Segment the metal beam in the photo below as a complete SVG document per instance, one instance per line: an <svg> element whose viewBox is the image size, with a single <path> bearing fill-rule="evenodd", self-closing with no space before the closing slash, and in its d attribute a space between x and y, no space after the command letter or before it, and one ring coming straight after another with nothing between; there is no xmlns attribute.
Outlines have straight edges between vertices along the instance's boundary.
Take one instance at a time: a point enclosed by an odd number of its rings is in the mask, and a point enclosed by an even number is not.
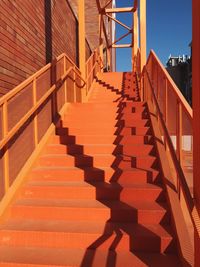
<svg viewBox="0 0 200 267"><path fill-rule="evenodd" d="M109 0L104 6L104 7L100 9L104 10L112 1L113 0Z"/></svg>
<svg viewBox="0 0 200 267"><path fill-rule="evenodd" d="M111 46L114 48L128 48L132 47L132 44L117 44L119 45L115 44Z"/></svg>
<svg viewBox="0 0 200 267"><path fill-rule="evenodd" d="M129 12L133 12L134 10L134 8L132 7L127 7L123 8L113 8L105 9L105 13L120 13Z"/></svg>
<svg viewBox="0 0 200 267"><path fill-rule="evenodd" d="M143 67L146 63L146 0L140 0L140 43L141 59L141 69L142 71Z"/></svg>
<svg viewBox="0 0 200 267"><path fill-rule="evenodd" d="M133 33L131 32L133 31L129 31L129 32L123 35L116 40L112 43L111 47L118 42L127 36Z"/></svg>
<svg viewBox="0 0 200 267"><path fill-rule="evenodd" d="M83 78L85 79L86 70L85 69L86 55L85 50L86 52L85 35L85 0L79 0L78 3L78 10L79 32L79 65L81 72Z"/></svg>
<svg viewBox="0 0 200 267"><path fill-rule="evenodd" d="M200 15L199 17L200 4L199 0L193 0L193 4L192 11L193 12L192 17L193 23L192 38L192 93L193 115L193 165L194 199L197 207L198 215L200 215L200 124L199 120L200 108L200 77L199 73L200 67L200 49L199 51L200 43ZM195 267L199 266L200 258L200 239L197 231L195 229L194 233L195 249Z"/></svg>
<svg viewBox="0 0 200 267"><path fill-rule="evenodd" d="M113 17L107 14L105 15L108 17L123 27L130 31L131 31L131 28L126 25L120 21Z"/></svg>

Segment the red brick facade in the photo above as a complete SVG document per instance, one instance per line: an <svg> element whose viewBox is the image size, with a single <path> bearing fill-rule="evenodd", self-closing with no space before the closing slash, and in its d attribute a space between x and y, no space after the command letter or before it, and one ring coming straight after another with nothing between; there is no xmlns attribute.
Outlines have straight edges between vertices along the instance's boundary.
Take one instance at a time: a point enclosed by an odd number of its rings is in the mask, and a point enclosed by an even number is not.
<svg viewBox="0 0 200 267"><path fill-rule="evenodd" d="M78 23L67 0L44 0L1 0L0 3L0 97L6 93L17 85L54 58L64 52L75 62L78 63L78 53L77 48L78 36ZM86 54L89 55L89 47L87 46Z"/></svg>

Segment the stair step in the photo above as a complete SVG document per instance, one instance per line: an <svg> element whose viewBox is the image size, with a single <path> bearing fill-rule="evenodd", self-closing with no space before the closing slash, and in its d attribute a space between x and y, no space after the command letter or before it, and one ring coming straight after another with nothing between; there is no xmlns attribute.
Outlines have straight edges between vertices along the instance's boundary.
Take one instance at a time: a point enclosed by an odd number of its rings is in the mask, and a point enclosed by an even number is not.
<svg viewBox="0 0 200 267"><path fill-rule="evenodd" d="M25 199L21 198L11 207L10 214L13 219L19 218L48 220L52 220L75 221L75 220L82 221L101 221L110 220L116 222L127 222L150 223L154 223L161 222L165 224L169 222L169 214L165 207L165 203L159 203L148 201L128 201L127 203L118 201L105 200L97 201L99 200L75 199L58 199L54 198L48 199Z"/></svg>
<svg viewBox="0 0 200 267"><path fill-rule="evenodd" d="M44 150L44 154L60 154L72 154L70 155L77 154L82 154L89 155L93 156L97 154L111 154L115 155L122 154L131 156L146 155L151 155L155 154L155 149L153 145L147 145L143 144L139 145L131 145L133 144L127 145L128 144L122 145L113 145L115 144L108 145L110 144L104 145L105 144L100 145L96 144L90 145L89 144L85 145L86 146L76 144L68 145L56 144L52 144L54 145L47 145Z"/></svg>
<svg viewBox="0 0 200 267"><path fill-rule="evenodd" d="M146 135L145 136L141 135L132 135L127 137L111 135L89 135L69 136L60 136L52 135L48 143L51 144L82 144L80 145L91 144L118 144L152 144L154 143L154 139L152 136Z"/></svg>
<svg viewBox="0 0 200 267"><path fill-rule="evenodd" d="M42 230L40 225L34 225L35 231L31 226L21 229L2 229L0 233L0 246L19 246L53 248L85 248L89 247L93 249L111 250L120 251L124 250L154 252L159 252L163 253L172 250L173 244L173 239L167 226L163 227L158 224L145 225L121 223L113 223L109 222L105 223L89 222L90 221L82 222L78 222L74 221L74 222L62 224L55 222L53 227L48 227L49 222L45 223L47 225L46 229ZM99 239L104 240L102 244L98 243ZM45 227L43 222L43 229ZM148 246L150 242L151 246Z"/></svg>
<svg viewBox="0 0 200 267"><path fill-rule="evenodd" d="M126 267L140 266L143 267L151 266L158 267L181 267L180 263L177 256L173 255L169 255L154 253L137 253L121 251L120 252L89 249L70 249L40 248L34 247L30 248L25 246L23 247L8 247L4 246L0 248L0 267L42 267L46 266L53 267L80 267L78 266L87 267L91 266L94 267L107 267L105 266Z"/></svg>
<svg viewBox="0 0 200 267"><path fill-rule="evenodd" d="M50 166L67 167L74 167L72 166L81 167L94 167L98 168L105 167L119 168L123 170L124 169L133 167L136 168L157 168L159 167L158 162L156 157L147 155L136 156L130 156L116 155L118 156L107 154L94 154L93 156L77 154L72 155L64 154L60 154L62 155L57 154L53 155L49 154L50 155L44 155L40 157L37 161L37 165L46 167Z"/></svg>
<svg viewBox="0 0 200 267"><path fill-rule="evenodd" d="M84 199L94 199L103 200L101 199L109 200L132 201L139 201L143 193L143 201L164 201L165 199L163 195L163 189L157 185L149 184L127 184L125 185L116 183L94 182L89 183L82 181L53 182L51 181L31 181L22 188L21 193L23 197L32 198L36 198L47 199L51 198L64 199L77 199L75 198Z"/></svg>
<svg viewBox="0 0 200 267"><path fill-rule="evenodd" d="M28 178L32 180L52 180L69 181L73 180L80 181L103 181L107 182L111 181L114 182L133 183L158 182L162 179L159 171L154 169L149 168L145 170L135 168L123 169L123 171L119 169L114 170L113 168L105 167L100 169L98 168L90 167L82 169L74 167L72 168L62 167L58 167L52 166L54 167L38 167L34 169L28 174Z"/></svg>

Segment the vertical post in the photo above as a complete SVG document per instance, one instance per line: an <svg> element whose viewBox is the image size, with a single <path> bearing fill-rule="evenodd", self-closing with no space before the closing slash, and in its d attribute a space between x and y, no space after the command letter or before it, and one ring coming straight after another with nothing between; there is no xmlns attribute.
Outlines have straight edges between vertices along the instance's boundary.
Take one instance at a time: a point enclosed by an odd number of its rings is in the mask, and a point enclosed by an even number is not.
<svg viewBox="0 0 200 267"><path fill-rule="evenodd" d="M193 30L192 34L193 38L192 43L192 84L193 90L192 94L193 110L193 140L194 144L193 149L193 157L194 191L194 197L196 204L197 209L200 215L200 212L200 168L199 164L200 160L200 126L199 120L200 108L200 78L199 74L200 64L200 49L199 51L200 43L200 18L199 14L200 6L200 0L193 0L193 16L192 14L193 22ZM195 267L199 266L200 258L200 241L196 230L194 234L195 246Z"/></svg>
<svg viewBox="0 0 200 267"><path fill-rule="evenodd" d="M73 84L74 98L74 103L78 102L77 101L77 96L76 83L76 74L74 70L73 72Z"/></svg>
<svg viewBox="0 0 200 267"><path fill-rule="evenodd" d="M67 100L67 81L65 78L64 83L64 99L66 100L64 100L66 104ZM64 54L64 64L63 62L64 68L64 74L65 74L67 66L65 65L67 65L66 62L66 57Z"/></svg>
<svg viewBox="0 0 200 267"><path fill-rule="evenodd" d="M85 79L85 69L86 57L85 53L86 49L85 40L85 0L78 0L78 11L79 29L79 65L81 72L83 78Z"/></svg>
<svg viewBox="0 0 200 267"><path fill-rule="evenodd" d="M143 67L146 63L146 0L140 0L140 42L141 58L141 69L142 71Z"/></svg>
<svg viewBox="0 0 200 267"><path fill-rule="evenodd" d="M181 165L182 163L182 106L180 102L178 100L177 102L177 125L176 146L177 157L180 163Z"/></svg>
<svg viewBox="0 0 200 267"><path fill-rule="evenodd" d="M4 182L5 192L7 192L9 188L9 182L10 184L9 177L9 160L8 147L6 144L5 149L5 151L3 157L4 176ZM8 109L7 107L8 105L6 100L3 104L3 110L2 108L3 116L3 138L7 135L8 131Z"/></svg>
<svg viewBox="0 0 200 267"><path fill-rule="evenodd" d="M34 117L33 124L34 122L34 138L35 148L37 147L38 143L38 123L37 112ZM35 106L37 102L37 98L36 85L36 78L34 78L33 83L33 106Z"/></svg>
<svg viewBox="0 0 200 267"><path fill-rule="evenodd" d="M138 44L138 8L133 14L133 35L132 33L133 43L132 57L133 67L133 71L136 71L136 66L135 57L137 56Z"/></svg>
<svg viewBox="0 0 200 267"><path fill-rule="evenodd" d="M103 44L101 44L99 48L100 60L100 69L101 67L100 71L103 72L103 60L104 62L103 53ZM102 59L102 63L101 61Z"/></svg>

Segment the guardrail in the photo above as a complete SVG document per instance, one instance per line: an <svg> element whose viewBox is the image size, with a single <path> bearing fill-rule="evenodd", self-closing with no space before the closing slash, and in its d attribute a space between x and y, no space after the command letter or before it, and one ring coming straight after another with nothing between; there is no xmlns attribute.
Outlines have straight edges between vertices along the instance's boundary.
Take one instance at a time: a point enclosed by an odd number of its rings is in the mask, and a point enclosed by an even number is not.
<svg viewBox="0 0 200 267"><path fill-rule="evenodd" d="M151 51L146 64L140 74L142 89L141 96L144 101L152 103L154 111L162 138L166 154L168 158L172 174L175 181L176 191L186 219L187 223L190 228L193 224L193 227L200 237L199 225L200 223L198 214L193 197L193 184L192 186L193 179L192 174L193 166L192 162L193 146L192 137L193 139L192 126L193 115L191 108L162 64L159 60L155 53Z"/></svg>
<svg viewBox="0 0 200 267"><path fill-rule="evenodd" d="M0 99L0 199L4 196L12 184L27 160L29 158L52 123L56 123L59 118L59 112L66 102L81 102L85 95L86 86L88 92L91 87L92 81L97 73L100 69L100 61L98 53L96 52L91 55L86 64L88 66L89 74L86 78L86 80L82 77L79 69L67 55L63 54L56 58L54 62L48 64L12 90Z"/></svg>

